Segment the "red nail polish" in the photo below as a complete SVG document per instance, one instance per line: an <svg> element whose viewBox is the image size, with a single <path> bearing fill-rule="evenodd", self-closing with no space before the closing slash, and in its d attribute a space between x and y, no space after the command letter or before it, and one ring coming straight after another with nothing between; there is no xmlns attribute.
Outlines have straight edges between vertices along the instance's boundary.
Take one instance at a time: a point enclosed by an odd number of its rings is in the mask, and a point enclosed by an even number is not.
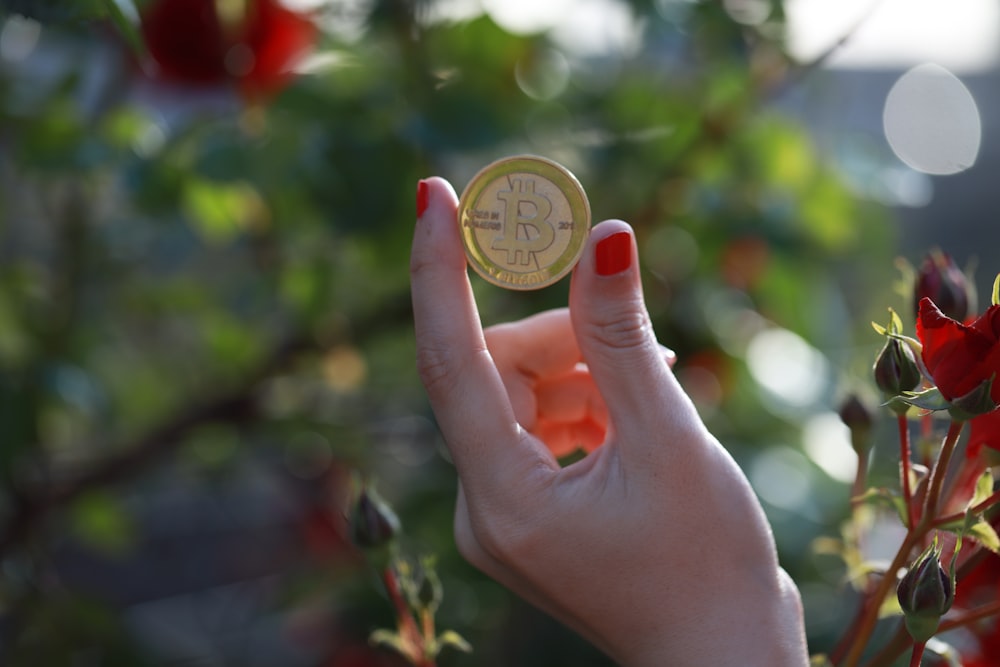
<svg viewBox="0 0 1000 667"><path fill-rule="evenodd" d="M429 203L429 199L428 184L423 180L418 181L416 196L416 214L418 219L423 215L427 208Z"/></svg>
<svg viewBox="0 0 1000 667"><path fill-rule="evenodd" d="M622 272L630 266L632 258L632 246L630 233L626 231L621 231L610 235L597 243L595 247L595 268L597 275L608 276Z"/></svg>

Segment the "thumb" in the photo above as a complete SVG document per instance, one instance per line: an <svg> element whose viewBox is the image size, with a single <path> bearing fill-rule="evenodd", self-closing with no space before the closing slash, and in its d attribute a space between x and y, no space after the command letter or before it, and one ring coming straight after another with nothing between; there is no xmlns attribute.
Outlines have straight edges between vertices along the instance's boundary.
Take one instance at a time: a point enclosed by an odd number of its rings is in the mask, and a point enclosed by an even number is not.
<svg viewBox="0 0 1000 667"><path fill-rule="evenodd" d="M647 442L649 432L664 432L650 429L669 429L669 433L680 427L700 423L693 405L675 378L657 340L644 302L633 231L628 224L616 219L597 224L592 230L584 253L573 275L570 291L570 309L573 326L582 355L607 406L612 423L623 441ZM636 430L633 438L628 433L630 429Z"/></svg>

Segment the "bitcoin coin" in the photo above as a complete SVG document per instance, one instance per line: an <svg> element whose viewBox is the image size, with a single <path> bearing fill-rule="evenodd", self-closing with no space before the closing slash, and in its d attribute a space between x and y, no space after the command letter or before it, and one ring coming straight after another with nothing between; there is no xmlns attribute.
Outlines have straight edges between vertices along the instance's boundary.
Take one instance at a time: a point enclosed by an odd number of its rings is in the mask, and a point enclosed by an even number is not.
<svg viewBox="0 0 1000 667"><path fill-rule="evenodd" d="M458 219L469 263L478 274L495 285L516 290L538 289L555 283L571 271L581 256L590 228L591 219L590 206L583 188L573 174L556 162L536 156L524 155L500 159L479 171L470 181L460 197Z"/></svg>

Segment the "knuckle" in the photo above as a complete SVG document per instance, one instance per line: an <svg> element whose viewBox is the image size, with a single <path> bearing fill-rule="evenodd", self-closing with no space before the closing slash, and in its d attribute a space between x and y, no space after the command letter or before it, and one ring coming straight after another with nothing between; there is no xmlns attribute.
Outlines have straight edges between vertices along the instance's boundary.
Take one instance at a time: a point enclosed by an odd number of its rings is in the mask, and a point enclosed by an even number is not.
<svg viewBox="0 0 1000 667"><path fill-rule="evenodd" d="M456 352L454 348L443 344L422 343L418 345L416 365L418 374L424 386L429 393L435 393L439 388L450 386L457 376L459 363L456 358Z"/></svg>
<svg viewBox="0 0 1000 667"><path fill-rule="evenodd" d="M485 554L497 561L508 564L522 563L531 557L534 550L533 545L537 540L532 536L537 532L523 522L513 521L508 516L478 523L473 528L478 543Z"/></svg>
<svg viewBox="0 0 1000 667"><path fill-rule="evenodd" d="M540 462L516 473L515 477L523 482L523 494L510 494L509 487L487 490L481 487L478 493L469 495L470 485L464 484L465 493L461 511L456 513L455 530L456 545L461 555L469 562L480 569L501 567L516 571L526 571L539 562L551 548L553 530L558 526L559 512L553 510L553 499L548 490L554 478L552 469Z"/></svg>
<svg viewBox="0 0 1000 667"><path fill-rule="evenodd" d="M439 259L422 252L412 252L410 256L409 270L411 278L418 278L430 271L432 273L439 263Z"/></svg>
<svg viewBox="0 0 1000 667"><path fill-rule="evenodd" d="M590 337L600 344L615 349L629 349L642 347L648 343L651 337L651 323L643 310L635 311L611 314L606 317L596 319L588 323L588 333Z"/></svg>

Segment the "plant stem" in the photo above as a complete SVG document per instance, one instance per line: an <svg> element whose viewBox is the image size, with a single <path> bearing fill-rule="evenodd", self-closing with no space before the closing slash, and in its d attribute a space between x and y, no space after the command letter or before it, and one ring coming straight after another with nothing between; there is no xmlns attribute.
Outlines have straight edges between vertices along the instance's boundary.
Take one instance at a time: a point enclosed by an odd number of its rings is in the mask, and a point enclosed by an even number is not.
<svg viewBox="0 0 1000 667"><path fill-rule="evenodd" d="M856 666L878 620L878 612L882 602L896 583L896 573L903 567L923 533L919 529L908 533L889 567L883 575L878 585L870 595L866 595L861 610L862 618L842 664L851 667Z"/></svg>
<svg viewBox="0 0 1000 667"><path fill-rule="evenodd" d="M412 613L400 590L399 584L394 568L390 565L383 570L382 577L387 593L393 605L400 635L413 649L413 655L408 657L413 663L415 667L436 667L433 659L427 655L425 642Z"/></svg>
<svg viewBox="0 0 1000 667"><path fill-rule="evenodd" d="M896 632L886 645L874 656L865 663L865 667L886 667L894 663L912 644L912 639L901 622ZM1000 614L1000 599L968 611L951 619L942 621L938 627L937 633L943 633L961 627L969 625L981 619Z"/></svg>
<svg viewBox="0 0 1000 667"><path fill-rule="evenodd" d="M911 473L911 453L909 429L908 421L904 413L897 416L900 446L901 470L901 488L906 509L907 527L911 531L914 527L914 519L912 503L912 493L910 481Z"/></svg>
<svg viewBox="0 0 1000 667"><path fill-rule="evenodd" d="M424 642L426 646L432 644L435 640L435 625L434 616L430 609L425 608L420 611L420 617Z"/></svg>
<svg viewBox="0 0 1000 667"><path fill-rule="evenodd" d="M1000 614L1000 600L996 600L968 611L961 615L946 621L942 621L938 628L939 633L943 632L967 625L981 619Z"/></svg>
<svg viewBox="0 0 1000 667"><path fill-rule="evenodd" d="M950 425L939 455L931 472L925 504L920 524L928 527L933 523L937 509L938 502L953 452L965 422L953 420Z"/></svg>
<svg viewBox="0 0 1000 667"><path fill-rule="evenodd" d="M965 517L967 512L977 514L987 509L1000 502L1000 491L996 491L986 499L970 508L966 511L955 513L935 519L933 523L933 527L938 527L952 522L961 520Z"/></svg>
<svg viewBox="0 0 1000 667"><path fill-rule="evenodd" d="M926 642L918 642L913 645L910 664L910 667L919 667L923 655Z"/></svg>
<svg viewBox="0 0 1000 667"><path fill-rule="evenodd" d="M857 632L851 641L842 664L848 667L854 667L858 664L865 647L870 638L878 619L878 611L882 603L896 582L896 573L904 566L912 551L935 525L935 513L950 460L965 422L952 420L939 455L931 472L923 511L920 521L909 530L892 562L872 594L866 595L860 611L861 621L857 626Z"/></svg>

